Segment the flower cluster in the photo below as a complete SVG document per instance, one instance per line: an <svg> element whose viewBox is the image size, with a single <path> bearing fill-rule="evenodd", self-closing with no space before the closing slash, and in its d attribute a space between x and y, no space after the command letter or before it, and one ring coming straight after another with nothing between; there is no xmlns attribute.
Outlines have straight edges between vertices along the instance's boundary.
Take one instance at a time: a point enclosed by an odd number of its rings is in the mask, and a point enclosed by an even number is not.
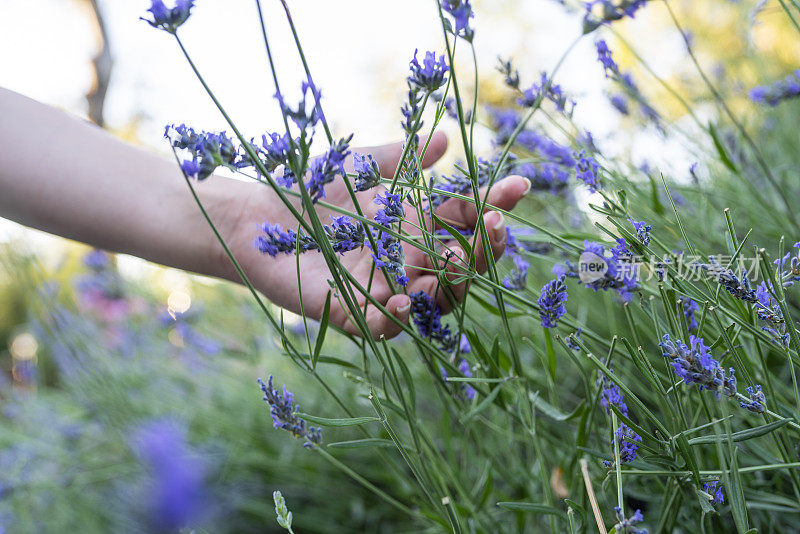
<svg viewBox="0 0 800 534"><path fill-rule="evenodd" d="M703 492L707 493L708 495L712 496L712 505L724 504L725 502L724 495L722 489L722 484L718 480L714 480L703 484L702 488Z"/></svg>
<svg viewBox="0 0 800 534"><path fill-rule="evenodd" d="M647 0L591 0L584 3L586 11L583 23L583 29L584 33L589 33L595 30L602 24L615 21L620 20L626 17L633 17L638 9L644 6Z"/></svg>
<svg viewBox="0 0 800 534"><path fill-rule="evenodd" d="M89 274L79 277L76 282L76 289L82 305L87 308L96 312L105 319L110 321L120 319L128 313L130 307L125 295L123 280L113 265L108 254L100 250L93 250L85 256L83 260L84 266L90 270Z"/></svg>
<svg viewBox="0 0 800 534"><path fill-rule="evenodd" d="M782 101L800 96L800 69L798 69L784 79L767 86L757 86L750 90L749 95L752 101L761 104L767 104L770 106L776 106Z"/></svg>
<svg viewBox="0 0 800 534"><path fill-rule="evenodd" d="M191 10L194 5L194 0L176 0L175 7L168 9L162 0L151 0L151 6L147 11L151 13L152 19L151 21L140 16L140 20L146 21L153 27L175 34L178 27L182 25L188 18Z"/></svg>
<svg viewBox="0 0 800 534"><path fill-rule="evenodd" d="M165 138L169 140L173 148L185 150L191 155L191 159L185 159L181 164L181 168L186 175L197 180L203 180L210 176L220 165L236 170L249 165L248 159L242 156L237 145L229 138L225 132L197 132L184 124L180 125L168 125L165 129Z"/></svg>
<svg viewBox="0 0 800 534"><path fill-rule="evenodd" d="M514 67L511 60L504 60L499 57L499 64L497 68L504 76L504 83L509 87L513 89L519 89L520 79L519 71Z"/></svg>
<svg viewBox="0 0 800 534"><path fill-rule="evenodd" d="M378 164L373 158L371 154L365 155L357 153L353 153L354 169L357 175L354 184L356 191L365 191L374 187L380 183L381 174Z"/></svg>
<svg viewBox="0 0 800 534"><path fill-rule="evenodd" d="M457 394L461 399L469 401L474 399L477 391L471 386L468 383L462 382L459 387ZM466 359L461 359L461 360L458 366L458 370L463 377L469 378L473 377L469 363ZM440 370L443 380L447 381L449 375L443 367ZM462 345L464 340L462 336ZM461 352L465 352L462 348Z"/></svg>
<svg viewBox="0 0 800 534"><path fill-rule="evenodd" d="M795 282L800 281L800 242L797 242L792 246L797 249L797 253L787 252L784 257L773 261L781 269L785 268L787 261L789 261L788 269L783 271L781 274L781 282L784 287L791 287Z"/></svg>
<svg viewBox="0 0 800 534"><path fill-rule="evenodd" d="M446 80L446 74L449 70L443 55L439 55L438 61L435 52L430 51L426 52L421 65L417 58L418 50L415 50L415 54L410 64L411 73L408 79L409 85L423 92L432 93L445 84Z"/></svg>
<svg viewBox="0 0 800 534"><path fill-rule="evenodd" d="M373 230L375 237L375 248L372 253L372 257L377 268L383 269L394 274L396 282L405 288L410 280L405 271L405 258L404 251L400 242L397 238L385 233L380 233ZM371 249L372 247L371 243L366 243Z"/></svg>
<svg viewBox="0 0 800 534"><path fill-rule="evenodd" d="M600 39L595 44L598 60L603 66L606 77L611 79L617 83L622 91L622 94L612 94L609 98L611 105L623 115L630 115L629 99L633 100L638 103L641 113L645 120L652 121L658 129L664 131L660 121L660 117L653 107L647 101L634 81L630 73L622 72L612 57L612 53L605 40Z"/></svg>
<svg viewBox="0 0 800 534"><path fill-rule="evenodd" d="M134 452L152 475L153 485L148 493L149 506L148 510L153 531L164 532L176 531L201 519L210 503L209 496L204 480L206 467L197 455L191 449L186 436L186 429L176 422L165 420L151 420L136 429L133 434Z"/></svg>
<svg viewBox="0 0 800 534"><path fill-rule="evenodd" d="M628 250L625 238L618 238L616 246L609 250L610 257L606 254L606 250L600 243L584 240L584 249L580 257L596 262L603 261L606 265L595 277L580 281L587 287L595 291L602 291L615 290L623 302L629 302L638 288L638 266L632 262L633 254ZM556 263L551 272L557 276L565 275L570 278L580 278L577 265L567 261L564 265Z"/></svg>
<svg viewBox="0 0 800 534"><path fill-rule="evenodd" d="M452 333L449 326L441 323L441 310L430 295L423 291L419 291L410 294L411 304L411 317L421 336L435 342L444 352L451 352L459 341Z"/></svg>
<svg viewBox="0 0 800 534"><path fill-rule="evenodd" d="M581 151L577 156L577 161L575 166L576 174L576 178L587 186L590 192L594 193L600 188L599 173L599 164L595 161L593 157L585 154L585 151Z"/></svg>
<svg viewBox="0 0 800 534"><path fill-rule="evenodd" d="M646 224L644 221L637 222L632 219L628 219L628 222L632 224L637 234L638 239L644 246L648 246L651 241L651 226Z"/></svg>
<svg viewBox="0 0 800 534"><path fill-rule="evenodd" d="M539 82L533 83L531 87L523 91L522 95L517 101L519 105L530 108L536 106L545 98L553 102L558 110L570 116L577 102L571 99L568 99L560 85L556 84L548 77L547 73L541 72Z"/></svg>
<svg viewBox="0 0 800 534"><path fill-rule="evenodd" d="M558 320L566 314L566 308L564 305L568 298L567 289L565 283L565 276L563 275L558 278L550 281L542 287L540 296L537 301L542 326L546 328L551 328L557 326Z"/></svg>
<svg viewBox="0 0 800 534"><path fill-rule="evenodd" d="M765 406L766 398L760 385L756 385L755 387L747 387L746 390L749 396L745 401L740 398L739 402L741 407L746 409L749 411L757 413L762 413L766 410Z"/></svg>
<svg viewBox="0 0 800 534"><path fill-rule="evenodd" d="M265 223L256 227L263 233L254 239L254 248L263 254L276 257L280 254L293 254L299 244L301 253L320 250L319 244L310 236L300 229L299 234L290 229L284 230L280 224L273 224ZM363 224L355 222L348 216L331 216L332 221L331 225L324 225L323 229L334 251L342 254L349 251L361 248L365 245L366 237L366 230Z"/></svg>
<svg viewBox="0 0 800 534"><path fill-rule="evenodd" d="M756 312L759 318L768 325L762 326L762 330L769 332L775 336L776 342L788 348L790 336L788 332L781 308L776 300L772 296L772 288L771 283L761 282L756 289Z"/></svg>
<svg viewBox="0 0 800 534"><path fill-rule="evenodd" d="M620 458L620 462L624 463L634 461L637 456L639 445L643 439L632 429L624 423L621 422L614 432L614 439L619 448ZM621 391L617 385L601 372L598 380L598 384L601 388L601 392L600 403L607 413L611 413L611 405L616 406L620 413L627 417L628 415L628 408ZM609 462L604 462L607 468L611 468L613 464Z"/></svg>
<svg viewBox="0 0 800 534"><path fill-rule="evenodd" d="M472 8L470 4L470 0L442 0L442 9L453 17L455 23L454 34L462 36L469 41L473 39L474 31L469 25L470 20L474 15Z"/></svg>
<svg viewBox="0 0 800 534"><path fill-rule="evenodd" d="M724 393L727 397L735 397L737 394L735 370L730 368L727 374L718 361L712 357L703 339L694 335L690 336L690 347L686 346L681 340L672 341L667 333L659 345L663 351L663 356L669 359L676 375L683 379L685 384L697 384L699 390L707 389L713 391L717 399Z"/></svg>
<svg viewBox="0 0 800 534"><path fill-rule="evenodd" d="M625 517L621 508L619 507L614 507L615 515L616 519L615 530L614 529L615 534L646 534L649 532L645 529L641 529L634 526L635 524L643 521L644 519L643 515L638 508L630 518Z"/></svg>
<svg viewBox="0 0 800 534"><path fill-rule="evenodd" d="M695 317L695 312L699 310L699 306L697 302L692 299L688 297L682 297L682 308L685 319L686 318L688 329L690 332L697 329L699 325Z"/></svg>
<svg viewBox="0 0 800 534"><path fill-rule="evenodd" d="M701 268L710 272L716 275L718 283L722 285L730 294L737 298L746 302L754 303L758 300L755 290L753 290L747 277L746 272L742 271L741 276L741 280L730 268L725 268L718 262L714 256L709 256L709 264L700 264Z"/></svg>
<svg viewBox="0 0 800 534"><path fill-rule="evenodd" d="M297 127L303 140L309 137L308 144L311 144L310 138L313 136L313 129L319 121L324 119L319 102L321 98L321 93L312 83L306 82L302 82L301 87L302 96L295 110L289 106L280 92L276 92L275 97L279 104L284 116L292 121ZM311 92L312 102L310 112L308 108L308 93Z"/></svg>
<svg viewBox="0 0 800 534"><path fill-rule="evenodd" d="M399 194L393 194L386 190L383 194L379 194L372 202L382 207L378 209L374 218L377 223L388 226L401 220L405 215L402 200Z"/></svg>
<svg viewBox="0 0 800 534"><path fill-rule="evenodd" d="M723 394L730 398L738 397L737 384L733 368L729 368L727 375L720 363L712 357L703 339L692 335L690 339L691 349L679 340L672 341L669 335L665 335L660 345L663 351L663 356L670 360L676 375L683 379L685 384L697 384L699 390L707 389L712 391L718 399ZM740 400L740 406L752 412L761 413L765 411L765 397L759 385L754 389L748 386L747 391L751 395L750 399L746 402Z"/></svg>
<svg viewBox="0 0 800 534"><path fill-rule="evenodd" d="M514 290L521 290L525 288L527 284L527 275L530 264L521 253L525 250L517 236L525 229L518 228L506 227L506 247L503 255L511 256L514 266L508 277L505 277L502 281L503 286L507 289Z"/></svg>
<svg viewBox="0 0 800 534"><path fill-rule="evenodd" d="M264 394L263 400L269 404L274 428L289 431L296 437L305 439L304 447L314 448L322 442L321 429L309 426L298 414L299 408L294 402L294 395L287 390L284 385L282 394L273 388L273 378L271 374L266 385L261 379L257 379Z"/></svg>
<svg viewBox="0 0 800 534"><path fill-rule="evenodd" d="M324 186L332 182L337 175L345 176L344 166L344 162L349 153L349 144L352 137L352 133L350 136L333 143L323 156L314 159L309 167L309 176L306 186L313 202L325 197Z"/></svg>

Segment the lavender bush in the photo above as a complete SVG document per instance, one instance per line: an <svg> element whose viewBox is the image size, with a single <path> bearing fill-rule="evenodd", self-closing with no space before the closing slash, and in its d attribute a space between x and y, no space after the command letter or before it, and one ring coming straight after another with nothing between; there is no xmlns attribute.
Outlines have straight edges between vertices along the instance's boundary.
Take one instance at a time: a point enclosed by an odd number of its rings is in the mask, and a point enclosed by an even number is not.
<svg viewBox="0 0 800 534"><path fill-rule="evenodd" d="M522 72L506 57L494 66L507 91L504 106L486 106L470 74L457 71L456 55L473 57L476 14L468 0L436 0L428 14L441 20L442 51L409 51L409 71L397 77L409 90L400 114L405 143L396 169L380 169L371 155L352 152L349 133L332 132L287 3L282 1L307 78L276 87L275 100L285 119L276 131L241 133L196 68L179 28L190 23L194 2L179 0L172 8L153 0L146 22L171 34L234 133L201 131L198 126L171 125L165 131L190 191L222 166L275 192L297 220L294 229L266 220L253 230L253 247L262 254L264 270L282 255L323 257L331 290L319 324L302 319L299 336L275 309L263 303L230 251L229 255L277 341L274 355L249 362L244 383L229 383L213 354L233 352L191 327L191 317L172 316L193 365L215 369L186 384L186 372L173 369L168 376L134 374L153 393L182 382L195 437L145 402L132 405L119 395L115 381L135 387L108 364L86 363L66 335L79 329L54 312L44 320L60 370L70 392L110 420L103 424L137 433L123 465L144 464L117 480L141 488L149 465L168 464L176 475L157 485L161 508L146 499L132 521L165 529L211 525L222 531L281 529L301 531L551 532L628 532L797 530L800 507L800 460L797 448L800 396L795 367L800 357L795 286L800 274L800 223L791 200L800 192L796 179L797 73L749 91L749 103L708 76L670 2L596 0L578 5L575 41L544 73ZM701 161L686 160L686 179L603 153L603 142L581 127L579 93L557 83L560 67L579 41L591 41L598 61L593 83L608 83L609 105L633 120L642 134L683 143ZM683 107L692 124L673 122L616 56L616 25L652 8L672 22L686 47L686 59L705 89L702 105L715 109L711 123L640 58L641 67ZM411 320L398 340L376 339L367 326L365 303L394 319L369 290L375 280L411 297ZM490 227L480 217L474 230L455 227L436 213L449 198L500 211L508 222L505 258L496 262L488 249ZM456 121L461 162L439 177L422 168L426 134L447 120ZM84 299L103 310L126 310L117 280L99 255L86 263L95 278L79 286ZM488 205L487 189L513 174L528 178L532 193L513 213ZM408 290L414 258L439 277L434 293ZM364 285L345 266L352 254L367 255L374 271ZM339 329L328 320L332 301L346 310L359 336ZM346 186L353 210L327 202L326 187ZM229 455L229 472L208 459L212 435ZM479 128L494 136L494 152L477 154L473 134ZM223 495L225 475L237 482L245 504ZM784 14L799 32L797 5L780 1ZM139 355L123 332L108 342ZM202 394L237 391L218 407ZM277 446L293 462L280 471L274 467ZM469 288L460 303L451 292L455 277ZM488 271L478 274L476 255L483 250ZM441 299L453 299L453 314L442 314ZM739 114L745 104L758 119L746 122ZM269 30L278 21L262 21L267 52ZM349 507L373 511L346 519ZM245 474L256 468L267 480Z"/></svg>

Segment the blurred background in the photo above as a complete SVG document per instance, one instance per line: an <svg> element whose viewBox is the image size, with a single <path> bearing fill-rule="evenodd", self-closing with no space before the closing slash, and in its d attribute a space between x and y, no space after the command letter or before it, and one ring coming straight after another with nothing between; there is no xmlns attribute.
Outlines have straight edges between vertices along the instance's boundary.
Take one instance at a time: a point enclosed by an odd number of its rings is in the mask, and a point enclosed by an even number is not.
<svg viewBox="0 0 800 534"><path fill-rule="evenodd" d="M107 255L0 219L0 532L53 532L76 527L82 532L171 530L171 517L203 517L211 531L276 532L271 492L281 488L290 506L304 511L295 518L301 531L391 531L394 512L271 427L267 407L261 403L256 378L274 374L293 388L304 409L325 411L313 388L283 356L281 347L242 290L235 285L197 277L128 257ZM0 0L0 85L99 124L124 140L169 156L163 133L165 124L183 122L208 131L226 127L169 36L138 19L150 5L146 0ZM414 50L442 50L441 30L433 1L380 2L307 0L292 3L293 13L315 81L322 90L326 115L337 133L355 132L354 145L372 145L401 139L399 108L404 100L407 67ZM683 1L673 4L690 33L698 58L731 97L730 106L757 122L745 92L760 81L777 79L800 63L800 51L777 2ZM246 135L257 136L280 123L253 1L198 1L193 16L181 30L184 41L210 85ZM554 64L581 29L580 9L551 0L474 0L481 106L505 106L513 102L495 68L497 57L513 58L526 86ZM574 118L602 145L605 155L649 165L677 181L689 179L689 166L701 158L695 148L616 112L610 103L591 38L583 40L563 66L556 80L579 101ZM606 35L620 64L630 71L669 125L690 134L694 127L676 98L656 82L656 76L669 82L704 121L712 120L715 110L688 61L684 41L656 2ZM279 2L265 2L265 17L283 85L299 88L303 73ZM337 368L328 373L344 396L353 395L359 378ZM325 348L339 357L352 347L334 338ZM492 131L477 129L479 143L490 152ZM442 173L460 157L454 146L441 164ZM373 480L382 478L380 464L363 462ZM287 324L302 335L302 322L286 315ZM636 56L624 45L635 42Z"/></svg>

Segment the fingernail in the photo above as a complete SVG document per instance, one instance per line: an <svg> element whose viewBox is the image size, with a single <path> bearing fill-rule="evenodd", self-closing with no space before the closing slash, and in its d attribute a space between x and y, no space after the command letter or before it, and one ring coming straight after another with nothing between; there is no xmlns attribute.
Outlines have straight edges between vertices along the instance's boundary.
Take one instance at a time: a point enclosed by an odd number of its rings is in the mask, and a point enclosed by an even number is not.
<svg viewBox="0 0 800 534"><path fill-rule="evenodd" d="M522 178L525 180L525 188L522 194L522 196L524 196L528 194L531 190L532 186L532 181L526 178Z"/></svg>
<svg viewBox="0 0 800 534"><path fill-rule="evenodd" d="M491 212L486 215L484 220L486 225L492 232L494 240L499 243L504 243L506 239L505 223L504 216L498 212Z"/></svg>
<svg viewBox="0 0 800 534"><path fill-rule="evenodd" d="M397 314L403 314L410 310L411 304L410 300L408 303L403 306L397 308Z"/></svg>

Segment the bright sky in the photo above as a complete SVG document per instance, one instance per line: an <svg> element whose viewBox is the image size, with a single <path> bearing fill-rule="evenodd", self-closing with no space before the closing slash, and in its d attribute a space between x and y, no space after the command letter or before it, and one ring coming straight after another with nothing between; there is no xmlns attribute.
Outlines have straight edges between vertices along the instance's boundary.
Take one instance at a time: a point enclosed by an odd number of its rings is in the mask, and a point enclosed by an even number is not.
<svg viewBox="0 0 800 534"><path fill-rule="evenodd" d="M442 35L437 18L435 0L378 1L374 0L305 0L289 2L316 83L323 91L323 105L337 135L355 132L354 144L370 145L401 139L399 107L404 97L407 66L415 48L442 51ZM140 118L137 134L142 143L164 152L163 125L181 121L202 129L226 129L226 125L191 72L172 37L138 19L151 3L146 0L99 0L106 19L114 60L114 71L106 105L108 126L118 128ZM77 114L85 114L84 95L91 84L92 72L89 62L97 47L95 26L86 3L76 0L0 0L0 85ZM183 41L213 90L245 135L256 136L280 123L253 0L197 0L192 17L180 30ZM485 78L492 75L498 56L514 58L526 84L533 82L540 70L550 70L562 52L580 31L579 16L568 16L553 0L477 0L475 22L479 67ZM620 124L602 94L602 71L596 61L591 39L585 39L561 69L557 81L580 100L575 116L600 139L615 131ZM284 95L298 94L303 71L278 0L264 0L265 17ZM0 223L0 240L21 235L19 226ZM646 24L647 13L637 17L636 24Z"/></svg>

